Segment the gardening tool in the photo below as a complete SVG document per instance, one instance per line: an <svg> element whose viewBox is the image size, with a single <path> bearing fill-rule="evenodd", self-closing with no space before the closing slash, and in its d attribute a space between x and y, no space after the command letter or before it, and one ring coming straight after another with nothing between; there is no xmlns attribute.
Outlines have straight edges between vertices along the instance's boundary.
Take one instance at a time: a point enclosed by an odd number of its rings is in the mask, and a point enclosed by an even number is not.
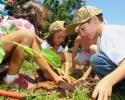
<svg viewBox="0 0 125 100"><path fill-rule="evenodd" d="M30 94L32 95L27 94L25 95L21 94L8 91L4 90L0 90L0 96L4 96L6 98L21 99L22 100L26 98L31 97L33 98L39 95L40 94Z"/></svg>

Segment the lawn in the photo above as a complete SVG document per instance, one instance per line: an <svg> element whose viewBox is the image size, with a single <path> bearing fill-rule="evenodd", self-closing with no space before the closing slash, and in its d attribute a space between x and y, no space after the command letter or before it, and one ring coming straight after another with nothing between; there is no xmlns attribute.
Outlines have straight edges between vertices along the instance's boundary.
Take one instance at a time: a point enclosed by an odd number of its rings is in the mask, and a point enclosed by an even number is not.
<svg viewBox="0 0 125 100"><path fill-rule="evenodd" d="M50 80L46 80L42 77L42 73L37 81L37 89L34 91L30 91L14 89L9 89L6 85L2 85L1 83L0 88L2 90L6 90L12 92L21 94L25 96L26 96L25 100L90 100L89 96L91 96L91 92L90 94L89 91L92 91L97 82L91 75L84 84L79 86L76 86L75 91L72 93L69 92L65 90L58 88L56 84ZM36 64L32 58L27 58L23 64L21 69L20 72L21 73L25 74L25 78L29 81L34 83L36 72L41 72L38 65ZM85 66L77 66L78 68L81 67L84 69L82 70L77 70L73 73L69 74L73 77L77 79L81 77L84 73L86 70L88 66L87 65ZM112 95L112 100L125 100L125 98L121 97L120 95L116 94L117 95ZM2 97L1 95L0 100L14 100L14 99ZM69 57L70 65L71 67L71 53L69 53Z"/></svg>

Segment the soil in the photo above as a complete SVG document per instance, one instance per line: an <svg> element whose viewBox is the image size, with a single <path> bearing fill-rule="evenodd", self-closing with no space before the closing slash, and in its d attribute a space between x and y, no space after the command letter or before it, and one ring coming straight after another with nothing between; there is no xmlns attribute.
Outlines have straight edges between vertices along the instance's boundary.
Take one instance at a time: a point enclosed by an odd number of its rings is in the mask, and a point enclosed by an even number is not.
<svg viewBox="0 0 125 100"><path fill-rule="evenodd" d="M50 97L54 94L59 93L59 97L58 100L63 100L63 97L64 99L67 95L66 96L66 91L58 87L54 82L50 80L46 80L45 77L44 79L42 74L39 74L39 77L35 82L37 84L37 88L35 92L36 93L40 93L46 90L45 95L49 97ZM94 77L96 76L92 73L87 79L84 83L83 85L85 89L88 89L86 90L91 91L89 95L88 94L89 98L91 96L91 92L92 92L95 86L99 80L99 79ZM70 74L70 75L76 79L78 79L83 76L84 73L87 69L89 65L89 64L84 65L86 66L81 66L77 65L77 70L76 70ZM35 79L34 80L35 72L34 74L30 72L26 72L28 73L24 75L26 75L25 78L29 80L27 81L34 82ZM71 63L71 57L69 57L70 65ZM39 73L39 71L37 72Z"/></svg>
<svg viewBox="0 0 125 100"><path fill-rule="evenodd" d="M59 88L53 81L49 80L47 80L44 78L42 73L41 70L39 70L36 72L40 74L33 73L33 72L29 70L29 71L26 72L24 77L30 82L37 84L37 89L36 87L35 93L38 94L44 91L45 91L45 94L46 96L51 98L52 95L58 93L58 98L59 96L58 100L64 100L63 98L67 97L67 92L63 89ZM82 85L84 88L85 89L89 90L87 91L93 91L93 90L95 86L99 80L100 79L95 78L95 75L92 73ZM89 65L89 64L88 62L85 66L81 65L82 66L78 65L76 67L78 68L73 72L71 72L70 76L75 77L73 78L78 79L83 76L84 73L87 69ZM71 53L69 56L70 65L71 67ZM36 81L35 79L36 75L39 75L39 79L38 77ZM91 92L90 92L88 96L90 97L91 96Z"/></svg>

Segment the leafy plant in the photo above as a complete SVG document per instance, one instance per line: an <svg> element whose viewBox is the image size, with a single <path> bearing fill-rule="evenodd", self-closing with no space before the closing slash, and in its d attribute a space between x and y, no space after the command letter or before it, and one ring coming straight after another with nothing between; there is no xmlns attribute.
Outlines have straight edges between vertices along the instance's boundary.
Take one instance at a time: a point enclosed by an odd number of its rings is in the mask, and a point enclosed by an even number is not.
<svg viewBox="0 0 125 100"><path fill-rule="evenodd" d="M6 34L11 33L15 31L16 31L16 25L14 24L13 23L10 27L6 26L0 26L1 31L5 32Z"/></svg>
<svg viewBox="0 0 125 100"><path fill-rule="evenodd" d="M0 64L3 60L5 55L4 49L2 44L0 42Z"/></svg>
<svg viewBox="0 0 125 100"><path fill-rule="evenodd" d="M57 66L55 67L61 66L61 61L60 56L53 51L49 49L41 49L41 51L40 52L47 61L47 62L53 66Z"/></svg>
<svg viewBox="0 0 125 100"><path fill-rule="evenodd" d="M48 49L49 50L46 49L44 50L43 48L42 53L39 53L32 49L27 46L20 44L14 41L10 38L12 40L10 41L11 40L7 41L9 40L4 40L4 41L13 43L24 48L23 53L27 56L34 57L34 53L38 54L41 58L43 56L46 61L48 61L48 63L52 65L53 68L57 70L63 74L67 76L73 80L76 80L74 78L68 75L67 75L62 71L56 68L57 66L61 65L61 61L58 55L57 55L50 50ZM14 24L12 24L10 28L6 28L2 26L0 27L2 31L7 33L7 34L15 31L16 29L16 25ZM56 58L58 58L58 62L57 59L56 60L56 61L53 59L48 59L50 58L46 56L49 56L49 54L53 54L55 57ZM1 62L4 58L4 55L3 55L5 52L2 54L2 58L1 56L0 60ZM1 45L1 48L4 52L4 50ZM49 51L45 53L46 50Z"/></svg>

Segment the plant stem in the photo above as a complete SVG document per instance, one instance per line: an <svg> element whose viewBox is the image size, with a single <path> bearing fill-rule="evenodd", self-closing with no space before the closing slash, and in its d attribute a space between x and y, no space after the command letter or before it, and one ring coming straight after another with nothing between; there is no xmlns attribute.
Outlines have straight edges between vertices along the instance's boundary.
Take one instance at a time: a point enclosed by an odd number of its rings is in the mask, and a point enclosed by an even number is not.
<svg viewBox="0 0 125 100"><path fill-rule="evenodd" d="M63 74L64 75L68 77L74 81L76 81L76 79L72 77L71 76L66 74L62 71L61 70L56 68L57 67L51 64L51 62L47 62L51 65L52 65L53 68L57 70ZM24 48L24 45L23 45L11 40L12 41L3 39L1 39L7 42L9 42L17 45L23 48ZM30 48L28 49L30 50L37 54L41 57L43 57L43 59L47 60L42 56L42 55L36 51Z"/></svg>

